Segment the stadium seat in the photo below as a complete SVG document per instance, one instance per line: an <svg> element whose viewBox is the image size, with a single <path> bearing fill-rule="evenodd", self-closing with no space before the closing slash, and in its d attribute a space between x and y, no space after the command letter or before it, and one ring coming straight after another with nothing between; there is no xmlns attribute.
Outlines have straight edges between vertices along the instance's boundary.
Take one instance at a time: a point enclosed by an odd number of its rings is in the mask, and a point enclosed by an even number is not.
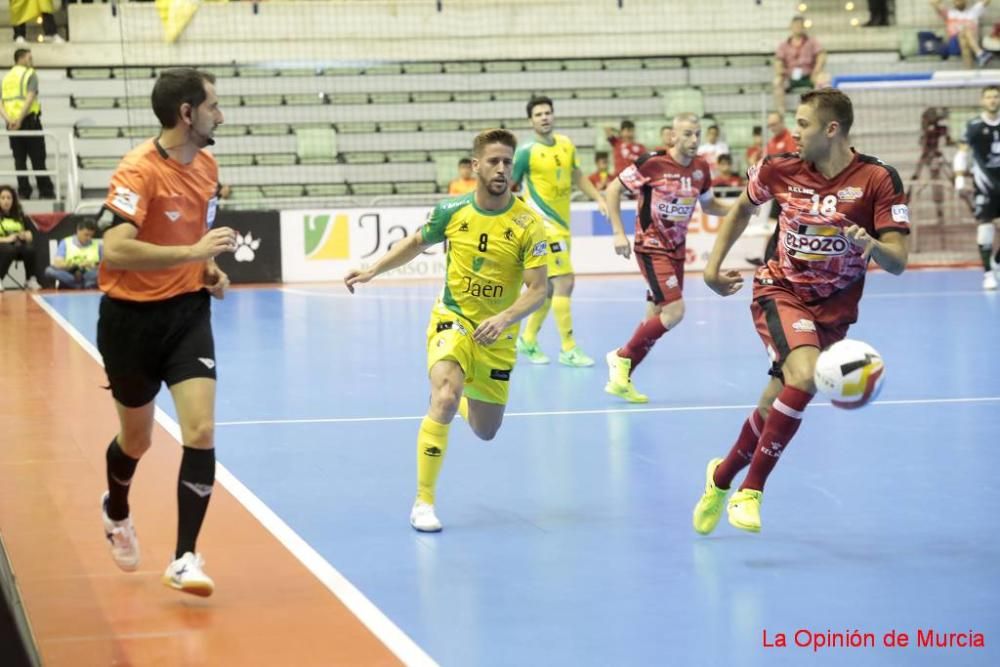
<svg viewBox="0 0 1000 667"><path fill-rule="evenodd" d="M705 108L703 96L701 90L690 88L680 88L663 91L660 94L665 98L664 111L666 118L672 118L680 113L689 112L702 116Z"/></svg>
<svg viewBox="0 0 1000 667"><path fill-rule="evenodd" d="M319 162L326 162L334 160L337 154L337 132L330 128L298 128L295 133L296 137L296 153L300 161L304 164Z"/></svg>
<svg viewBox="0 0 1000 667"><path fill-rule="evenodd" d="M394 194L394 186L390 183L366 182L360 183L350 183L350 189L352 194L364 196L385 196Z"/></svg>
<svg viewBox="0 0 1000 667"><path fill-rule="evenodd" d="M305 184L306 196L315 197L335 197L346 196L350 193L347 183L318 183L314 184Z"/></svg>

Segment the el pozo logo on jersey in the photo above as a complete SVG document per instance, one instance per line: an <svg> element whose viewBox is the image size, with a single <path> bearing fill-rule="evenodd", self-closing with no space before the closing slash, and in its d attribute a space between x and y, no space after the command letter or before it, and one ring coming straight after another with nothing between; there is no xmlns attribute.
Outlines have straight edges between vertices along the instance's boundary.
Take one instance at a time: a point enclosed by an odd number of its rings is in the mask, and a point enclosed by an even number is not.
<svg viewBox="0 0 1000 667"><path fill-rule="evenodd" d="M809 261L819 261L846 254L852 245L850 241L841 235L838 227L819 225L800 225L798 232L790 230L786 231L783 240L784 245L791 255L798 259Z"/></svg>

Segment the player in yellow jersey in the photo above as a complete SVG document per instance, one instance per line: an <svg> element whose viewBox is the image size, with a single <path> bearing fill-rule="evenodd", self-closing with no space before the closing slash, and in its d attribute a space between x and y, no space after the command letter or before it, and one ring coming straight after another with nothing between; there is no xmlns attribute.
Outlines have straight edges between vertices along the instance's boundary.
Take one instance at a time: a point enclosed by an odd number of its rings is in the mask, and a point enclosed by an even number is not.
<svg viewBox="0 0 1000 667"><path fill-rule="evenodd" d="M401 267L435 244L447 240L447 273L444 288L433 308L427 334L428 362L431 396L429 409L421 424L417 440L417 496L409 518L414 530L437 533L442 527L434 508L436 482L447 447L450 424L457 410L480 439L491 440L500 428L507 402L510 377L516 361L516 342L521 319L538 308L545 299L547 284L547 245L542 220L532 209L510 192L516 139L508 130L492 129L477 134L473 148L473 171L477 180L476 191L440 202L419 232L398 243L368 270L351 270L344 278L349 291L386 271ZM522 282L528 288L521 293Z"/></svg>
<svg viewBox="0 0 1000 667"><path fill-rule="evenodd" d="M577 367L592 366L595 361L580 350L574 339L570 303L574 282L574 274L570 256L570 200L573 183L599 205L600 212L607 217L607 209L602 195L580 169L575 147L568 137L553 132L554 106L549 97L534 97L527 103L527 114L536 134L533 140L519 147L515 157L513 177L515 183L521 184L524 199L544 217L549 250L548 267L549 287L545 303L528 318L522 335L517 342L518 350L536 364L548 363L549 359L538 347L537 335L551 306L561 340L560 364Z"/></svg>

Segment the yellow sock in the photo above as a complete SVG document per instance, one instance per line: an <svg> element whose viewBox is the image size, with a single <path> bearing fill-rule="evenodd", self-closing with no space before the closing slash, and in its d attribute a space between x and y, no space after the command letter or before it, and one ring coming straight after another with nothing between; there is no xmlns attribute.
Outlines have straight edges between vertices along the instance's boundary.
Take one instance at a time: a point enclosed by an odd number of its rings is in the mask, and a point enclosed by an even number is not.
<svg viewBox="0 0 1000 667"><path fill-rule="evenodd" d="M469 406L467 397L463 395L460 400L458 408L458 412L461 417L468 423L469 417Z"/></svg>
<svg viewBox="0 0 1000 667"><path fill-rule="evenodd" d="M559 333L561 341L561 350L565 352L574 348L576 345L573 334L572 318L570 304L570 297L566 296L554 296L552 299L552 309Z"/></svg>
<svg viewBox="0 0 1000 667"><path fill-rule="evenodd" d="M525 326L521 334L524 341L530 345L536 343L538 334L547 315L552 304L552 300L547 298L541 306L535 311L529 315L525 323Z"/></svg>
<svg viewBox="0 0 1000 667"><path fill-rule="evenodd" d="M433 505L436 483L448 445L448 436L450 425L438 423L428 416L422 420L418 435L417 446L417 465L418 499Z"/></svg>

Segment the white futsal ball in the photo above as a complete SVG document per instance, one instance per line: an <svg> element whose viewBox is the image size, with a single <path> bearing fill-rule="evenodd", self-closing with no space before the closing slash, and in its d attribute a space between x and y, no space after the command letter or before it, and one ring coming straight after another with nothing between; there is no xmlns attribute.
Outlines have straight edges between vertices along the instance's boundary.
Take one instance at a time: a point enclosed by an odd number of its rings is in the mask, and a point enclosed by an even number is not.
<svg viewBox="0 0 1000 667"><path fill-rule="evenodd" d="M814 376L817 391L830 400L834 406L846 409L854 409L864 406L879 394L885 375L885 367L881 355L872 347L864 342L845 338L822 351L817 360Z"/></svg>

